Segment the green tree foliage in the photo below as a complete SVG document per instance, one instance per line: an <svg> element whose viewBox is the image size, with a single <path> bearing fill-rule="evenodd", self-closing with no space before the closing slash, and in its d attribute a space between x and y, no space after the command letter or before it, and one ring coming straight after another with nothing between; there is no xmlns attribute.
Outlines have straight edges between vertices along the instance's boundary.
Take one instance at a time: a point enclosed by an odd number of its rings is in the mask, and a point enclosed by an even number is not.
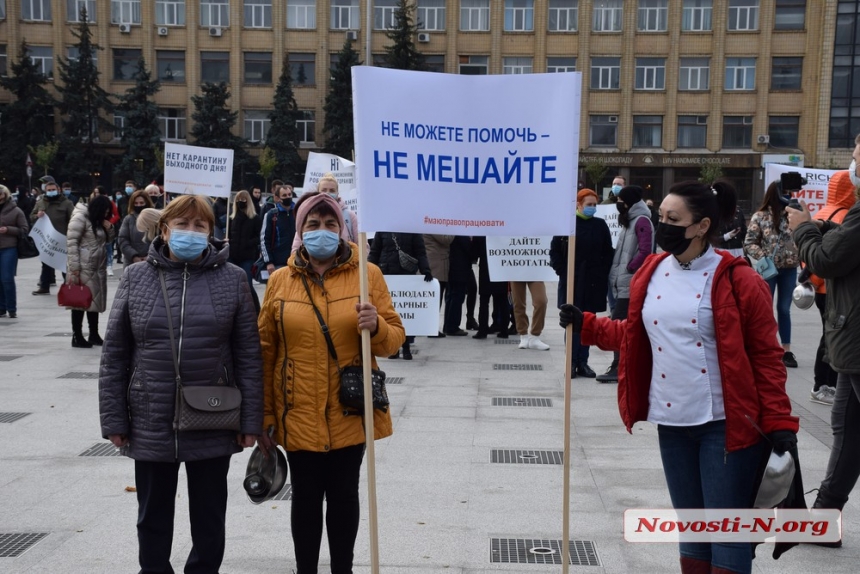
<svg viewBox="0 0 860 574"><path fill-rule="evenodd" d="M585 170L588 182L593 190L600 194L600 190L598 187L606 176L609 169L603 162L592 161L585 164Z"/></svg>
<svg viewBox="0 0 860 574"><path fill-rule="evenodd" d="M716 164L705 164L700 170L699 182L707 184L710 184L724 176L723 171L721 166Z"/></svg>
<svg viewBox="0 0 860 574"><path fill-rule="evenodd" d="M325 137L325 151L351 160L354 147L353 130L352 84L351 67L361 64L358 52L353 49L351 40L347 39L338 55L337 63L331 70L330 88L324 103L325 119L323 130Z"/></svg>
<svg viewBox="0 0 860 574"><path fill-rule="evenodd" d="M124 116L125 122L121 141L125 149L115 169L115 175L122 180L133 179L140 188L151 182L161 172L161 166L157 163L156 150L161 149L161 133L158 121L158 108L153 98L160 89L160 85L157 79L151 79L151 74L146 65L145 59L140 57L134 77L135 85L127 90L120 100L117 110Z"/></svg>
<svg viewBox="0 0 860 574"><path fill-rule="evenodd" d="M394 69L407 70L427 70L425 58L416 48L414 41L418 28L414 18L415 6L406 0L399 0L398 5L394 13L394 25L386 33L386 37L393 43L385 48L385 67Z"/></svg>
<svg viewBox="0 0 860 574"><path fill-rule="evenodd" d="M195 110L192 115L194 123L190 132L196 146L213 148L230 149L234 150L233 177L233 188L242 187L243 174L248 171L256 171L255 161L245 148L246 140L233 134L231 130L237 122L238 112L231 111L227 106L227 100L231 97L225 83L221 82L217 84L206 82L201 87L202 95L191 97Z"/></svg>
<svg viewBox="0 0 860 574"><path fill-rule="evenodd" d="M48 175L49 170L53 164L59 151L59 141L56 140L35 146L28 146L28 150L33 154L32 159L36 166L41 167L44 175Z"/></svg>
<svg viewBox="0 0 860 574"><path fill-rule="evenodd" d="M272 110L269 114L270 124L269 130L266 136L266 146L274 155L276 162L272 172L280 177L293 181L304 171L304 165L298 153L300 138L297 123L301 113L295 100L292 84L291 69L286 56L281 73L273 98ZM269 176L263 176L268 180Z"/></svg>
<svg viewBox="0 0 860 574"><path fill-rule="evenodd" d="M26 158L28 149L46 143L52 139L54 134L53 113L54 99L45 87L49 80L31 60L26 42L22 42L19 51L18 60L10 64L10 74L0 78L0 86L14 96L14 101L0 108L1 117L0 126L0 178L12 184L27 181L25 167Z"/></svg>
<svg viewBox="0 0 860 574"><path fill-rule="evenodd" d="M266 146L258 159L260 168L257 173L263 177L265 181L265 192L268 192L269 181L278 164L278 161L274 151L271 147Z"/></svg>
<svg viewBox="0 0 860 574"><path fill-rule="evenodd" d="M99 46L93 42L86 11L82 8L78 28L72 32L77 41L73 46L77 51L77 59L57 58L60 82L57 88L60 97L58 108L63 117L60 139L61 147L61 173L79 185L87 186L93 182L90 173L101 170L104 155L101 144L100 131L113 132L113 124L105 118L114 108L108 94L99 84L99 73L95 61Z"/></svg>

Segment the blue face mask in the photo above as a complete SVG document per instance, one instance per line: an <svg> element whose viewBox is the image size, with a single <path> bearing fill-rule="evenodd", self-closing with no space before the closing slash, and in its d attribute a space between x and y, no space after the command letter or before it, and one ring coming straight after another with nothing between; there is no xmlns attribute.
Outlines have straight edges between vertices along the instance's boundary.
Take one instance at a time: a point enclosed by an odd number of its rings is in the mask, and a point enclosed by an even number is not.
<svg viewBox="0 0 860 574"><path fill-rule="evenodd" d="M129 186L127 187L125 187L125 193L130 195L131 194L134 192L134 188Z"/></svg>
<svg viewBox="0 0 860 574"><path fill-rule="evenodd" d="M118 200L122 199L123 195L121 194L116 194L116 199Z"/></svg>
<svg viewBox="0 0 860 574"><path fill-rule="evenodd" d="M52 191L47 191L46 190L45 195L50 198L57 197L58 195L58 191L54 190Z"/></svg>
<svg viewBox="0 0 860 574"><path fill-rule="evenodd" d="M612 186L611 191L617 196L620 191L621 191L622 187L621 185L617 185L617 184Z"/></svg>
<svg viewBox="0 0 860 574"><path fill-rule="evenodd" d="M208 245L208 235L204 233L175 229L171 229L168 245L171 253L180 260L188 262L193 261L199 257Z"/></svg>
<svg viewBox="0 0 860 574"><path fill-rule="evenodd" d="M596 206L587 206L582 208L582 214L586 216L587 217L593 217L596 213L597 209Z"/></svg>
<svg viewBox="0 0 860 574"><path fill-rule="evenodd" d="M312 231L304 232L302 236L303 244L311 257L320 260L327 260L336 254L340 239L339 235L331 231L325 230L316 230Z"/></svg>
<svg viewBox="0 0 860 574"><path fill-rule="evenodd" d="M63 190L63 194L67 197L69 197L71 194L72 193L71 190Z"/></svg>

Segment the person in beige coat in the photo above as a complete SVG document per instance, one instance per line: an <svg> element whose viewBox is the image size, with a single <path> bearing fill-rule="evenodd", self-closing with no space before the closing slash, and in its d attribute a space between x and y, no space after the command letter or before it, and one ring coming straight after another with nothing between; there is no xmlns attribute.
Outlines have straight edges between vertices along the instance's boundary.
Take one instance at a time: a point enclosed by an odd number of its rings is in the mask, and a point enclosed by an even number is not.
<svg viewBox="0 0 860 574"><path fill-rule="evenodd" d="M432 276L439 281L440 287L440 310L443 302L448 280L450 259L450 247L455 237L454 235L434 235L424 234L423 238L425 245L427 257L429 261ZM440 337L445 337L444 333L440 331L437 336Z"/></svg>
<svg viewBox="0 0 860 574"><path fill-rule="evenodd" d="M107 294L107 257L105 245L115 239L115 231L110 221L113 209L109 197L99 195L95 197L86 205L82 203L76 206L69 224L67 234L67 283L73 285L85 285L92 292L92 303L88 309L71 308L73 333L72 346L78 348L89 348L95 345L102 345L103 341L98 332L98 315L106 310ZM88 339L84 338L82 332L83 316L86 311L89 327Z"/></svg>

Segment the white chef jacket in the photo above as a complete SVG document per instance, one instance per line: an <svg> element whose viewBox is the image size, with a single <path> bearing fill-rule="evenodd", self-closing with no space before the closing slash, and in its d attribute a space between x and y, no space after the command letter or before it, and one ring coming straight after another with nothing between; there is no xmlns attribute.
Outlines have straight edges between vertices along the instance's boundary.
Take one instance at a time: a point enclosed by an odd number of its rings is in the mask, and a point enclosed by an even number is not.
<svg viewBox="0 0 860 574"><path fill-rule="evenodd" d="M691 262L689 270L683 269L674 256L667 257L658 264L649 282L642 314L646 330L651 344L653 361L647 421L654 423L675 426L693 426L716 420L725 420L725 412L711 298L714 273L722 257L710 248L704 254Z"/></svg>

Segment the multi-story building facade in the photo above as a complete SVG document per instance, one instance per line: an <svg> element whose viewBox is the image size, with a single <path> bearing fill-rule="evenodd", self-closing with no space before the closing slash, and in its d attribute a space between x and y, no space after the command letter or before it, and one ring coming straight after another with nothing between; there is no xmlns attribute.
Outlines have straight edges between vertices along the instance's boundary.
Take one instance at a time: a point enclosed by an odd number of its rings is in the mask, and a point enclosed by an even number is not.
<svg viewBox="0 0 860 574"><path fill-rule="evenodd" d="M433 71L466 74L581 72L583 81L580 135L580 166L598 161L612 168L607 178L620 172L658 197L674 181L699 177L702 165L717 164L737 184L747 205L764 189L762 162L800 157L808 167L847 167L854 138L860 127L860 0L414 0L421 31L415 39ZM88 8L96 42L102 47L98 63L106 90L120 94L131 86L131 72L141 54L163 84L157 98L165 140L183 141L190 126L191 99L203 81L227 81L232 93L230 104L240 115L240 134L255 144L264 141L274 87L285 60L291 67L297 103L302 111L302 149L322 147L323 102L328 89L330 67L347 36L355 39L363 60L380 61L397 0L0 0L0 69L24 38L32 47L31 55L51 77L55 57L72 57L72 30L81 6ZM366 56L366 10L372 10L371 57ZM119 130L123 117L114 118Z"/></svg>

